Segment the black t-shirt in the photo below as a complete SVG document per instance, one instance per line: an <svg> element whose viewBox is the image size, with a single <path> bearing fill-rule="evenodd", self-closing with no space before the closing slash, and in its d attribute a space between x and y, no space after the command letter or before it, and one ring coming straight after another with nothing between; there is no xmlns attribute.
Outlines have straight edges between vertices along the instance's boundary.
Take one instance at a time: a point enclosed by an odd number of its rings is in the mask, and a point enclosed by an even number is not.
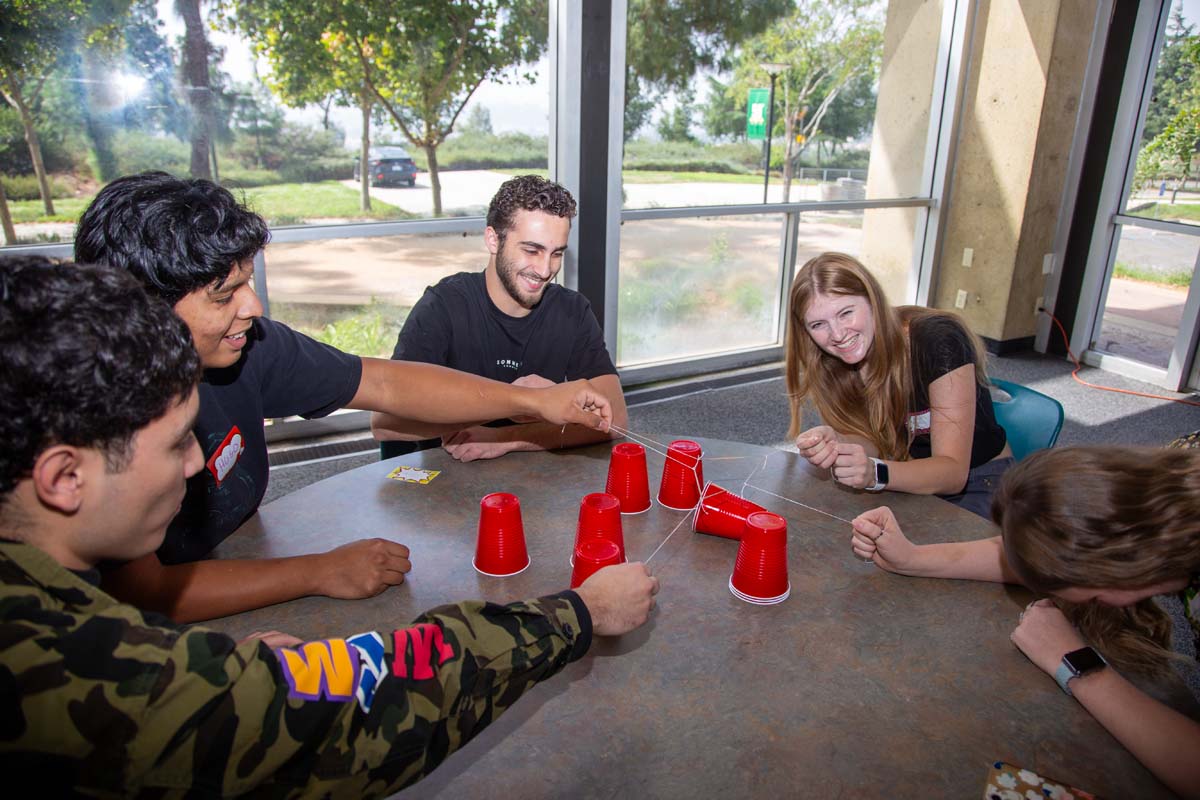
<svg viewBox="0 0 1200 800"><path fill-rule="evenodd" d="M975 351L965 332L953 319L935 316L912 321L909 329L914 393L907 421L910 438L910 458L928 458L932 455L930 433L931 414L927 388L933 381L966 364L975 364ZM986 387L977 383L975 420L972 444L970 467L975 468L995 458L1003 449L1007 441L1005 431L996 421L990 393Z"/></svg>
<svg viewBox="0 0 1200 800"><path fill-rule="evenodd" d="M604 343L602 332L585 296L555 284L548 284L539 303L524 317L511 317L495 306L487 292L484 272L463 272L447 277L427 289L410 312L398 337L392 358L440 365L507 383L524 376L537 375L557 383L617 373ZM384 442L381 453L387 458L438 445L439 439L416 442Z"/></svg>
<svg viewBox="0 0 1200 800"><path fill-rule="evenodd" d="M362 368L361 360L269 320L256 319L242 357L234 366L206 371L199 388L200 408L194 431L205 456L205 468L187 482L187 492L180 512L172 522L157 553L164 564L184 563L204 557L257 510L267 487L268 461L264 428L264 419L298 415L309 419L324 416L348 404L358 390Z"/></svg>

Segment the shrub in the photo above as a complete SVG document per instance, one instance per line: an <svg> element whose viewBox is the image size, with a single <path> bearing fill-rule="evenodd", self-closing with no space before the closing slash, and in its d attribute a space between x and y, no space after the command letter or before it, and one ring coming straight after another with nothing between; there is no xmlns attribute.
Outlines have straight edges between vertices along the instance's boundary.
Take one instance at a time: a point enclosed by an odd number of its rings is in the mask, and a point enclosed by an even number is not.
<svg viewBox="0 0 1200 800"><path fill-rule="evenodd" d="M507 168L516 169L545 169L548 165L548 141L546 137L536 137L519 133L506 133L494 135L472 132L459 134L447 140L436 152L440 170L462 170ZM405 146L419 168L427 171L428 165L424 152Z"/></svg>
<svg viewBox="0 0 1200 800"><path fill-rule="evenodd" d="M320 157L304 161L286 161L280 169L279 174L283 182L316 182L326 180L344 180L352 178L354 173L354 159L341 155Z"/></svg>
<svg viewBox="0 0 1200 800"><path fill-rule="evenodd" d="M0 174L0 180L3 184L6 196L9 201L15 201L36 200L40 199L39 187L35 174L10 176ZM49 179L52 198L57 198L73 196L70 186L60 179L50 175Z"/></svg>
<svg viewBox="0 0 1200 800"><path fill-rule="evenodd" d="M127 175L150 170L161 170L179 176L188 176L190 168L190 145L173 137L154 135L134 130L122 130L115 136L113 146L120 174Z"/></svg>

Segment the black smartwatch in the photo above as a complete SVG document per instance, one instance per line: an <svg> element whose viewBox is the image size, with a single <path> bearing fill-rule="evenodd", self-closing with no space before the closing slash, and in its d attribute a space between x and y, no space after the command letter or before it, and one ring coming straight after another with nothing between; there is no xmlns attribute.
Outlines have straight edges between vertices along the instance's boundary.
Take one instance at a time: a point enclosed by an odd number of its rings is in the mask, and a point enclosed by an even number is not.
<svg viewBox="0 0 1200 800"><path fill-rule="evenodd" d="M1073 695L1068 685L1071 680L1097 671L1107 666L1107 661L1093 648L1088 646L1069 652L1064 655L1062 662L1057 669L1054 676L1061 689L1068 695Z"/></svg>
<svg viewBox="0 0 1200 800"><path fill-rule="evenodd" d="M889 468L885 462L877 458L869 457L874 466L875 482L873 486L864 487L866 491L876 492L881 491L887 486L889 479Z"/></svg>

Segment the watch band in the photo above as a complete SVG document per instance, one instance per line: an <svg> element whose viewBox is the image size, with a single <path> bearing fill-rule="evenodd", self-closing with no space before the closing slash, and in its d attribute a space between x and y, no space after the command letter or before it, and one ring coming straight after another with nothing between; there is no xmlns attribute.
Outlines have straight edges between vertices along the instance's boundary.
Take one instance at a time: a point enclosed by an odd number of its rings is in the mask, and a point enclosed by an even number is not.
<svg viewBox="0 0 1200 800"><path fill-rule="evenodd" d="M867 456L872 463L873 473L875 477L875 481L873 485L864 487L864 490L870 492L878 492L883 490L886 486L886 482L879 480L880 466L883 462L878 458Z"/></svg>
<svg viewBox="0 0 1200 800"><path fill-rule="evenodd" d="M1078 674L1064 661L1059 664L1054 675L1055 679L1062 691L1069 696L1074 696L1068 684L1071 679L1078 677Z"/></svg>

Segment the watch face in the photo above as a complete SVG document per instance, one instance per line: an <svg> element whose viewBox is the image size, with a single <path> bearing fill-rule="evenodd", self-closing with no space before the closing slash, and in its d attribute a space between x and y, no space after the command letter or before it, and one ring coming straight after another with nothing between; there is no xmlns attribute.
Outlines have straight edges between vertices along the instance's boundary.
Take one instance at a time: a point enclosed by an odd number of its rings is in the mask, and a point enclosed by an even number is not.
<svg viewBox="0 0 1200 800"><path fill-rule="evenodd" d="M1063 660L1077 675L1081 675L1104 666L1106 662L1101 657L1092 647L1085 647L1066 654Z"/></svg>
<svg viewBox="0 0 1200 800"><path fill-rule="evenodd" d="M876 465L876 483L879 484L886 485L889 481L889 469L886 463L877 460Z"/></svg>

